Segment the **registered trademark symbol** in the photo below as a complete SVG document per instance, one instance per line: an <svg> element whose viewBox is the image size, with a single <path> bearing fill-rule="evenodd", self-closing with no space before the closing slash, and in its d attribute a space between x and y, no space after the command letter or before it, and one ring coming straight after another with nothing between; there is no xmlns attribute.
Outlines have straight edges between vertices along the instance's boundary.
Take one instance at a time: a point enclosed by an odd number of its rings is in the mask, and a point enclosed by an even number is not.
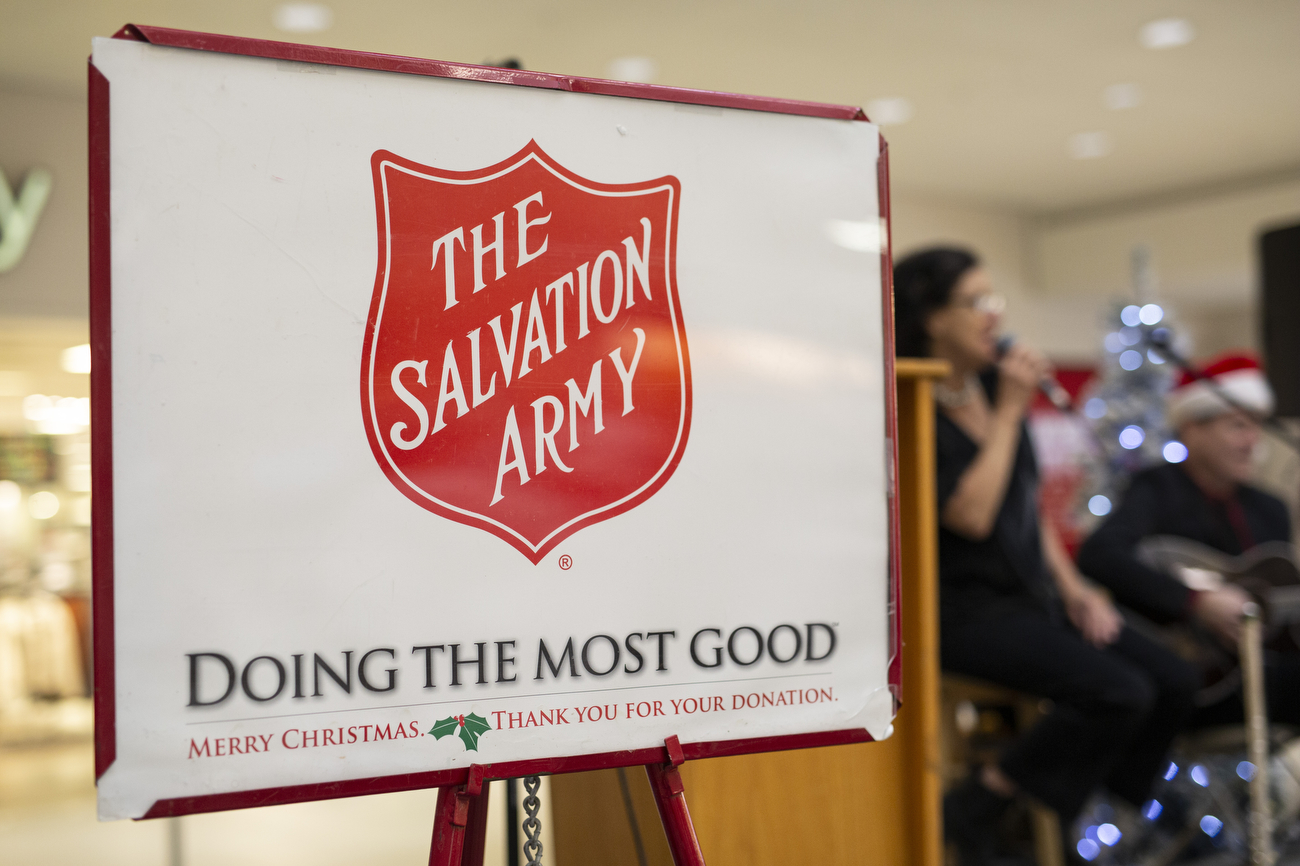
<svg viewBox="0 0 1300 866"><path fill-rule="evenodd" d="M558 564L562 570L569 570L573 564L573 559L568 555L566 554L559 557Z"/></svg>

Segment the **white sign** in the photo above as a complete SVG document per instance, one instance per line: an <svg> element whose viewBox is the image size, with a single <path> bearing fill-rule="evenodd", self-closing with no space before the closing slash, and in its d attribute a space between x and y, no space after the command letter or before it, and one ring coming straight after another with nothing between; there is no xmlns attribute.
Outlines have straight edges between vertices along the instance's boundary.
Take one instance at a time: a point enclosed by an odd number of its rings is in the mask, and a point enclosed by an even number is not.
<svg viewBox="0 0 1300 866"><path fill-rule="evenodd" d="M451 783L476 763L491 777L651 761L671 734L681 738L687 757L886 737L893 717L888 409L877 129L863 120L689 103L747 104L740 98L608 85L606 94L575 92L581 82L317 50L329 63L286 61L286 47L227 38L215 49L172 33L173 47L119 38L95 41L92 119L92 206L97 405L97 473L101 818L140 817Z"/></svg>

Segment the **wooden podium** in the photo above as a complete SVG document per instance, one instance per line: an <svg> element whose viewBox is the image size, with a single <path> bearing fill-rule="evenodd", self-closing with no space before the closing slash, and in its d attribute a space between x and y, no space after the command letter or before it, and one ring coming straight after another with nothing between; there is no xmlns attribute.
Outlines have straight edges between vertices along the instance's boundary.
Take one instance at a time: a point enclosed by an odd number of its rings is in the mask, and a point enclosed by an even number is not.
<svg viewBox="0 0 1300 866"><path fill-rule="evenodd" d="M933 382L947 373L947 363L926 359L901 359L895 362L898 388L899 488L902 547L903 702L891 738L884 742L691 761L680 767L692 817L706 861L716 866L804 863L885 866L941 866L943 860L940 751L937 559ZM670 866L672 861L644 773L633 767L620 776L613 770L552 777L555 851L547 866Z"/></svg>

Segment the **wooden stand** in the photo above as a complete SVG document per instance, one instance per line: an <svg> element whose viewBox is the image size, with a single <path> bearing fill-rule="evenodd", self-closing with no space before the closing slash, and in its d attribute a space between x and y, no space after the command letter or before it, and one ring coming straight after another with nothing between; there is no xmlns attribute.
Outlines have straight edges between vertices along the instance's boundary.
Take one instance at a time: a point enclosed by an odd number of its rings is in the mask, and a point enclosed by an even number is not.
<svg viewBox="0 0 1300 866"><path fill-rule="evenodd" d="M691 819L710 861L765 866L791 863L852 864L856 866L942 866L944 859L941 805L942 795L936 508L933 382L950 372L947 363L931 359L896 360L898 416L901 600L903 695L892 737L882 742L694 760L679 767L685 785L690 788ZM645 861L636 856L634 816L646 830L654 822L650 791L638 784L625 799L616 771L593 771L551 777L555 841L566 862L632 866L666 866L673 861L669 847L657 832L642 832Z"/></svg>
<svg viewBox="0 0 1300 866"><path fill-rule="evenodd" d="M485 850L489 789L484 783L484 767L476 764L471 766L466 784L439 788L429 862L430 866L482 866ZM664 741L668 760L661 764L646 764L645 768L676 866L706 866L694 829L684 796L684 786L678 769L685 761L679 739L675 734Z"/></svg>

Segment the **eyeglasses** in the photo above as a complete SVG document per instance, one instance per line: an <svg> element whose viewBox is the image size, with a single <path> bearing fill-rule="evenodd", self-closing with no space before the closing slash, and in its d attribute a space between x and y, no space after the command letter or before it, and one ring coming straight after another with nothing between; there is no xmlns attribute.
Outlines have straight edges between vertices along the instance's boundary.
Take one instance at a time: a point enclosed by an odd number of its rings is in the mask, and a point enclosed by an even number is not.
<svg viewBox="0 0 1300 866"><path fill-rule="evenodd" d="M1006 297L997 293L984 293L973 297L956 299L951 302L954 306L973 310L980 313L996 315L1002 313L1006 306Z"/></svg>

